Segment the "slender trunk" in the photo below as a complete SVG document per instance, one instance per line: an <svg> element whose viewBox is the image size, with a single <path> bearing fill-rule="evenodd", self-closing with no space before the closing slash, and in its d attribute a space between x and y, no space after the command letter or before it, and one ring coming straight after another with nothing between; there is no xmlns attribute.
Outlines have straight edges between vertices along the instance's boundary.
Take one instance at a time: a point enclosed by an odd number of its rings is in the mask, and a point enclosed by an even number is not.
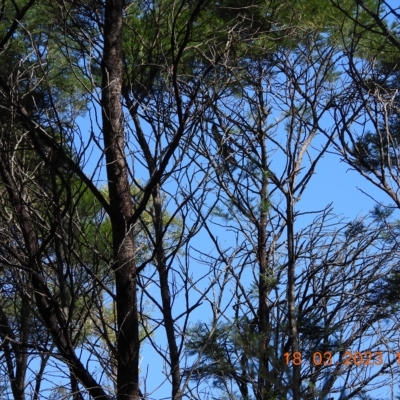
<svg viewBox="0 0 400 400"><path fill-rule="evenodd" d="M5 359L5 364L7 368L8 376L11 383L11 389L15 400L25 400L25 378L28 364L27 347L23 345L28 343L30 322L30 310L31 310L29 298L23 294L20 315L21 320L20 339L22 346L16 343L15 344L16 338L6 314L0 305L0 337L3 342L3 348ZM12 358L12 353L14 353L15 363L15 374L14 371L14 364ZM7 339L13 340L15 342L10 344Z"/></svg>
<svg viewBox="0 0 400 400"><path fill-rule="evenodd" d="M118 357L117 378L117 400L135 400L139 398L139 331L138 310L136 292L136 279L135 250L134 239L127 223L133 211L124 146L123 115L121 95L123 73L122 34L123 6L124 2L120 0L107 0L105 6L104 45L102 67L102 117L110 203L110 218L112 227L114 256L114 268L116 283L118 335L117 340Z"/></svg>
<svg viewBox="0 0 400 400"><path fill-rule="evenodd" d="M15 400L25 400L25 382L26 374L28 363L28 349L23 345L28 344L29 340L30 330L31 306L31 302L27 295L23 293L22 297L21 310L21 317L20 340L23 346L15 345L16 370L15 383L17 390L19 394L17 398L15 395ZM30 285L28 283L27 292L30 288Z"/></svg>
<svg viewBox="0 0 400 400"><path fill-rule="evenodd" d="M259 277L259 307L258 311L259 325L259 330L261 334L260 341L260 369L258 381L258 391L260 400L264 400L266 393L268 384L267 380L268 368L268 341L269 333L267 307L267 302L268 294L266 280L268 270L267 266L266 237L266 232L267 216L262 212L258 228L258 253L260 270ZM265 191L266 186L266 182L263 182L263 192ZM264 192L261 197L263 203L264 197Z"/></svg>
<svg viewBox="0 0 400 400"><path fill-rule="evenodd" d="M171 301L171 297L169 289L168 274L168 268L165 262L165 253L163 245L163 232L162 209L162 205L161 196L159 190L159 184L153 191L153 202L155 214L155 224L156 244L157 248L156 252L157 264L160 280L160 285L164 320L170 356L171 368L172 390L172 400L182 400L182 394L180 390L181 378L178 347L175 338L174 323L172 315Z"/></svg>
<svg viewBox="0 0 400 400"><path fill-rule="evenodd" d="M289 336L293 355L294 352L299 352L299 348L297 326L295 300L295 265L296 263L294 245L294 219L293 200L291 189L287 194L287 235L288 257L288 276L287 297L288 305L289 327ZM293 380L292 384L293 400L300 400L301 367L301 365L293 365Z"/></svg>
<svg viewBox="0 0 400 400"><path fill-rule="evenodd" d="M37 372L36 377L35 389L34 391L33 400L39 400L40 389L43 378L43 376L47 363L49 359L54 346L52 344L51 346L48 353L44 355L42 353L40 356L41 359L39 371Z"/></svg>
<svg viewBox="0 0 400 400"><path fill-rule="evenodd" d="M267 234L266 230L268 219L268 176L263 170L262 177L260 199L260 219L258 225L258 248L259 276L258 291L259 289L259 307L258 312L260 339L259 360L260 370L259 368L257 400L264 400L268 398L270 390L270 383L268 380L268 356L269 336L270 332L269 327L269 319L267 305L268 297L269 293L268 289L267 280L269 272L267 256ZM261 162L264 169L267 170L267 149L263 138L259 138L262 148L261 155L262 159Z"/></svg>
<svg viewBox="0 0 400 400"><path fill-rule="evenodd" d="M80 392L78 382L72 370L70 368L70 379L71 389L72 399L75 400L83 400L83 397L81 393Z"/></svg>
<svg viewBox="0 0 400 400"><path fill-rule="evenodd" d="M11 383L11 388L14 398L18 400L25 400L24 391L24 380L21 388L21 377L18 377L18 370L21 371L21 362L19 361L20 355L20 349L18 345L14 343L11 345L7 338L15 340L15 336L13 330L11 329L9 321L6 314L0 305L0 337L3 342L3 349L5 361L5 365L7 369L8 376ZM17 366L17 370L14 374L14 366L12 353L14 353L15 361Z"/></svg>
<svg viewBox="0 0 400 400"><path fill-rule="evenodd" d="M51 333L54 342L60 354L69 364L76 376L86 388L91 396L99 400L109 400L109 398L101 387L83 365L76 355L66 325L64 317L58 305L53 298L41 275L41 261L38 255L38 240L36 236L27 206L23 201L21 197L21 192L15 184L10 174L4 161L0 157L0 175L6 187L10 201L14 209L16 218L23 237L26 250L27 262L25 266L30 271L30 277L36 305L46 327Z"/></svg>

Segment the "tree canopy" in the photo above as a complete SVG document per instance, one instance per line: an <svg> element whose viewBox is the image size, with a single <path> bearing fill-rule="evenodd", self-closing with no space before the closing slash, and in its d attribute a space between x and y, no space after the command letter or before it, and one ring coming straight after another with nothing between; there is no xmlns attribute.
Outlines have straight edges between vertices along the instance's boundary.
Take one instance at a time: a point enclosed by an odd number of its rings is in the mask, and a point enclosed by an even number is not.
<svg viewBox="0 0 400 400"><path fill-rule="evenodd" d="M134 1L4 0L0 7L0 386L1 399L137 400L142 399L343 399L395 398L399 380L400 359L399 336L399 187L399 8L386 1L366 0L209 1ZM312 193L315 176L328 156L333 174L343 161L358 178L380 189L382 197L366 192L375 202L369 213L338 216L332 203L319 206L304 200L328 190L332 181Z"/></svg>

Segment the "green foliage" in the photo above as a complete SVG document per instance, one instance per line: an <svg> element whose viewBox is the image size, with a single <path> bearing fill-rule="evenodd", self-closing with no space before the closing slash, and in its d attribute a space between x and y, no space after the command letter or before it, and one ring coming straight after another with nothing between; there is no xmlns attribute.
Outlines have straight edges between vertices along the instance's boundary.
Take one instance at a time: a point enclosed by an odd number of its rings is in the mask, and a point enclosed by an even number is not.
<svg viewBox="0 0 400 400"><path fill-rule="evenodd" d="M400 271L397 269L396 271L392 272L389 276L385 277L379 282L375 286L374 294L373 292L369 297L369 300L372 304L379 305L380 311L386 309L385 313L388 317L392 313L396 313L400 311Z"/></svg>
<svg viewBox="0 0 400 400"><path fill-rule="evenodd" d="M381 126L381 130L373 133L369 132L357 139L353 146L352 151L354 155L354 162L359 168L365 172L370 173L380 168L381 166L385 168L397 169L397 159L400 146L400 132L397 127L398 121L398 115L392 115L392 122L390 127ZM390 129L392 133L385 132L387 128ZM386 118L386 116L382 114L382 118Z"/></svg>
<svg viewBox="0 0 400 400"><path fill-rule="evenodd" d="M224 219L226 221L228 221L232 219L231 214L230 215L229 211L224 211L224 209L218 205L213 208L211 215Z"/></svg>
<svg viewBox="0 0 400 400"><path fill-rule="evenodd" d="M208 72L208 82L212 85L218 85L218 80L225 76L227 66L243 66L242 70L236 68L235 76L224 90L230 89L239 96L244 83L248 78L248 70L253 62L265 61L272 62L274 52L281 48L294 48L307 37L304 32L314 32L318 35L332 37L343 19L342 13L329 2L298 0L291 0L289 5L276 0L272 1L227 0L215 2L206 2L198 11L194 2L185 2L179 5L173 0L162 0L154 3L139 1L131 4L125 16L123 41L125 72L124 81L134 97L138 99L144 98L150 93L159 93L166 92L174 73L178 74L180 82L195 83L200 75L213 64L213 69ZM345 0L343 7L354 8L353 1ZM192 20L192 13L197 10L197 17ZM189 25L191 29L187 35Z"/></svg>
<svg viewBox="0 0 400 400"><path fill-rule="evenodd" d="M394 210L394 207L386 206L382 204L378 204L374 206L373 210L371 210L370 214L374 221L378 222L385 223L389 217L393 214Z"/></svg>
<svg viewBox="0 0 400 400"><path fill-rule="evenodd" d="M254 85L252 73L261 65L275 63L275 53L299 55L308 46L310 38L317 43L315 55L319 57L318 50L327 45L337 45L339 31L350 32L354 27L332 3L320 0L260 1L236 0L208 1L193 19L196 3L167 0L153 2L141 1L133 2L126 8L123 39L125 74L123 85L141 105L150 99L169 111L173 109L168 101L173 78L182 90L197 88L198 77L210 66L214 67L202 85L218 85L234 65L236 73L225 90L237 99L249 84ZM73 346L80 346L90 340L105 353L113 370L116 365L116 357L111 350L117 341L115 304L107 293L114 293L112 229L110 220L94 195L84 183L74 175L57 150L39 141L39 146L51 164L46 163L31 151L32 143L22 138L22 125L16 121L7 101L0 99L0 123L16 134L7 144L17 162L15 169L19 183L43 248L41 254L42 278L47 284L50 294L61 306L73 338ZM101 26L79 11L92 10L95 15L100 2L67 2L65 10L71 18L61 27L55 7L40 0L0 55L2 81L13 80L16 97L34 119L76 162L80 158L73 153L73 142L69 135L74 118L84 112L92 83L84 71L83 64L88 61L97 80L100 61L85 60L85 44L72 38L72 31L83 27L88 37L101 35ZM185 332L188 357L202 355L191 377L195 380L211 380L223 393L219 398L233 399L244 398L245 387L258 379L262 344L269 341L275 327L288 333L288 324L284 317L274 326L259 332L259 321L236 315L233 322L218 323L215 330L201 322ZM356 54L369 59L380 57L382 79L372 79L372 88L394 89L399 81L394 65L400 55L385 39L360 26L354 29L357 40ZM133 230L137 245L136 264L154 262L155 211L151 200ZM298 333L303 341L315 345L340 331L338 326L324 326L321 315L308 309L297 314ZM370 131L356 142L353 149L361 169L377 168L380 162L382 139ZM168 251L174 251L179 242L184 222L168 213L164 197L162 224L166 231L162 243ZM377 288L378 297L395 309L400 302L400 272L396 271ZM265 180L270 173L259 168L250 156L248 171L241 171L239 166L231 168L224 160L216 171L226 178L233 174ZM17 329L23 306L17 294L4 289L0 300L13 325ZM213 215L229 220L246 211L232 193L222 206L216 206ZM249 214L257 218L269 213L271 206L269 198L261 200L256 195L250 200ZM13 2L5 2L1 11L0 32L5 32L15 16ZM281 350L277 345L268 356L268 363L282 378L286 369L275 362ZM345 233L347 240L363 235L364 226L356 220ZM16 254L20 250L21 234L13 227L6 227ZM261 277L255 272L253 277L262 279L270 292L281 282L269 273ZM306 122L312 119L311 109L297 107L289 111L288 116L298 115ZM392 136L397 142L400 123L397 113L390 113ZM131 187L132 207L143 198L139 187ZM374 217L383 223L391 215L385 210L376 208ZM250 302L258 302L258 287L254 283L247 295ZM393 157L389 141L383 142L386 166ZM272 388L268 398L286 398L286 394L274 390L274 385L282 382L270 382ZM346 0L340 3L353 16L356 12L354 1ZM335 82L340 73L332 69L324 78L327 84ZM225 384L229 379L242 389L240 395L234 390L227 393ZM3 288L16 283L6 273L0 277ZM365 13L357 13L358 21L370 26L370 17ZM16 215L10 204L4 204L3 215ZM280 312L286 316L289 310L276 299ZM66 395L64 388L52 394L54 398ZM140 317L143 325L150 324L148 314ZM100 188L101 195L108 201L107 189ZM240 132L231 131L232 138L240 139ZM36 337L44 336L38 328ZM280 232L278 225L271 235ZM375 5L376 1L369 0L366 4ZM36 326L36 313L31 326ZM158 109L160 115L170 115ZM142 328L141 339L147 333ZM23 145L14 151L17 144Z"/></svg>
<svg viewBox="0 0 400 400"><path fill-rule="evenodd" d="M64 39L63 31L59 29L54 8L43 1L37 1L34 7L30 8L20 27L8 41L5 47L0 50L0 62L2 66L0 73L0 78L5 82L12 82L14 90L17 94L15 100L25 107L29 114L42 120L43 126L57 124L63 122L66 128L72 120L86 112L88 94L85 88L89 86L90 81L86 78L78 66L81 55L76 50L72 42ZM15 11L14 4L22 7L27 3L23 1L12 2L6 1L3 6L0 23L0 41L4 38L15 17ZM57 115L54 114L54 106L57 106ZM6 115L3 110L1 117Z"/></svg>
<svg viewBox="0 0 400 400"><path fill-rule="evenodd" d="M195 380L212 379L215 387L221 388L224 382L227 378L231 378L242 368L240 361L243 341L240 334L236 329L234 325L227 323L219 323L212 332L207 324L199 322L192 328L188 329L187 340L187 356L196 356L201 354L201 358L191 378ZM253 334L250 341L246 346L256 351L257 345L257 335Z"/></svg>
<svg viewBox="0 0 400 400"><path fill-rule="evenodd" d="M263 200L260 203L260 214L263 215L267 214L271 207L271 204L269 199L268 198Z"/></svg>
<svg viewBox="0 0 400 400"><path fill-rule="evenodd" d="M396 46L384 35L380 35L375 32L380 30L369 24L360 34L358 39L351 38L357 43L352 44L361 58L368 66L368 75L363 75L358 84L366 96L374 96L377 102L373 112L376 123L374 129L366 132L361 136L357 137L352 146L352 152L354 156L354 163L362 170L368 174L382 167L397 171L400 145L400 118L399 111L400 98L398 92L400 80L400 71L398 63L400 56L400 46ZM394 24L389 28L387 23L383 18L382 22L392 33L394 39L400 44L400 38L398 34L398 26Z"/></svg>
<svg viewBox="0 0 400 400"><path fill-rule="evenodd" d="M260 373L259 366L260 348L265 333L258 332L257 321L251 320L244 316L231 322L224 323L220 322L213 329L205 324L200 322L188 330L186 347L187 355L194 357L200 356L200 359L190 377L196 381L211 381L214 387L221 390L220 396L224 395L233 400L237 395L234 390L229 390L230 383L235 383L240 390L241 398L248 400L253 399L248 390L247 386L255 385ZM269 388L266 388L266 399L286 399L285 389L281 386L281 382L275 382L273 376L268 373L266 377L269 382ZM273 349L269 349L269 363L281 369L273 353ZM254 395L258 390L253 386ZM190 372L192 368L188 368L186 372Z"/></svg>

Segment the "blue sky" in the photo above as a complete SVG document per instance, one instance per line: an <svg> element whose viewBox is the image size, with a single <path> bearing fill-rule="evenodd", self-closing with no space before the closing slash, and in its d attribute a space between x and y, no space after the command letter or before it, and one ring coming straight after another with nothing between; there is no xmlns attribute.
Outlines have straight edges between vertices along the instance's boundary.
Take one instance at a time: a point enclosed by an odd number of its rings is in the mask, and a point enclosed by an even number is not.
<svg viewBox="0 0 400 400"><path fill-rule="evenodd" d="M331 203L335 213L342 217L346 218L350 221L371 211L377 201L386 204L391 201L383 192L367 181L345 163L341 161L338 154L326 153L320 161L315 173L296 208L302 211L321 210ZM159 387L165 378L162 373L163 367L162 360L149 343L143 346L141 364L142 376L147 378L146 393L155 393L150 398L161 399L170 397L170 385L166 382ZM205 231L201 231L192 243L206 253L214 252L214 246ZM85 171L90 176L97 164L100 154L99 150L94 145L92 154L87 160ZM88 116L78 120L83 139L89 137L90 127ZM204 313L206 309L201 307L191 315L192 324L200 319L205 322L212 317ZM225 244L234 239L225 229L215 226L215 233ZM156 331L154 338L159 345L166 349L165 331L161 328ZM147 171L141 167L139 163L135 163L135 172L137 178L147 181L148 176ZM98 178L102 184L106 183L104 167ZM184 310L184 304L174 308L174 316ZM174 193L176 185L172 183L169 187L170 192ZM199 293L193 292L193 297L197 297ZM319 140L315 140L317 148ZM199 265L199 271L204 270ZM94 131L99 132L96 126ZM327 118L325 123L329 123Z"/></svg>
<svg viewBox="0 0 400 400"><path fill-rule="evenodd" d="M371 211L377 201L387 205L391 202L387 195L373 185L349 167L346 163L342 162L337 154L326 153L319 163L317 169L301 199L297 206L298 210L321 210L332 202L334 212L341 217L346 218L350 221ZM142 349L142 359L141 363L142 377L147 375L147 393L155 392L149 398L159 399L170 398L170 386L166 383L159 387L164 378L162 372L162 360L148 343ZM193 245L209 253L213 252L214 246L210 241L208 235L203 231L193 240ZM93 170L97 165L100 153L94 145L91 155L86 164L85 171L88 175L92 174ZM84 141L89 137L90 123L88 116L78 119L78 121ZM215 233L223 242L228 243L233 239L233 235L222 228L215 227ZM204 313L205 308L201 308L191 316L192 323L200 319L204 321L212 317ZM145 181L148 177L147 172L135 162L135 175ZM166 348L165 334L162 328L155 333L155 340ZM98 177L100 184L106 184L104 168ZM175 308L174 313L175 315L184 309L184 304ZM94 124L95 132L99 133L98 127ZM174 184L171 184L170 190L173 194ZM199 274L203 271L199 265ZM193 296L199 296L194 291ZM308 220L304 218L304 223Z"/></svg>

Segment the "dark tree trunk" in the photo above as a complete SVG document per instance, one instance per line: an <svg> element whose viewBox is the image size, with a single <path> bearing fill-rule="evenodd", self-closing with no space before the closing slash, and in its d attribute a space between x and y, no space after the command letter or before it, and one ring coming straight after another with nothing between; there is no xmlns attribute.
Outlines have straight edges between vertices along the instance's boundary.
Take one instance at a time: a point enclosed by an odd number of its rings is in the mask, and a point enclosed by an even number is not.
<svg viewBox="0 0 400 400"><path fill-rule="evenodd" d="M268 179L266 174L263 174L261 191L260 195L261 201L261 212L260 219L258 223L258 255L260 272L259 275L259 307L258 311L259 327L259 331L263 340L260 340L260 367L258 381L258 400L263 400L267 398L269 392L268 388L270 385L267 378L268 372L268 352L269 332L267 303L268 297L268 289L266 281L268 273L268 264L266 247L267 235L266 231L268 215L267 205L268 197ZM265 145L262 140L259 141L263 144L262 153L262 162L263 166L267 166L267 153Z"/></svg>
<svg viewBox="0 0 400 400"><path fill-rule="evenodd" d="M287 297L288 305L289 327L289 339L292 350L292 354L299 351L295 299L295 272L296 260L294 244L294 208L293 204L294 200L292 194L294 190L291 186L287 194L287 235L288 257L288 278ZM297 365L293 364L293 379L292 386L293 400L300 400L301 370L301 365Z"/></svg>
<svg viewBox="0 0 400 400"><path fill-rule="evenodd" d="M15 336L6 314L0 305L0 337L3 342L3 348L5 361L13 395L15 400L25 400L24 390L25 388L25 378L27 366L27 349L15 343L10 344L8 339L16 340ZM26 306L21 308L21 339L25 344L26 336L26 327L28 327L29 319L26 319L25 311L30 309ZM15 358L15 374L14 372L13 353Z"/></svg>
<svg viewBox="0 0 400 400"><path fill-rule="evenodd" d="M179 352L175 337L174 322L172 315L172 303L168 279L168 267L165 261L165 252L163 242L164 228L162 218L162 201L158 184L153 191L153 201L155 217L156 250L157 268L159 273L162 303L164 320L167 338L170 356L172 388L172 400L182 400L182 394L180 389L181 379L181 375L179 359Z"/></svg>
<svg viewBox="0 0 400 400"><path fill-rule="evenodd" d="M6 164L0 156L0 176L7 190L10 202L13 206L19 227L23 237L26 250L27 261L25 267L31 273L29 273L36 304L44 324L53 337L53 340L61 356L69 365L75 375L87 389L90 395L98 400L109 400L109 398L92 376L86 369L76 355L68 331L64 317L59 307L45 283L41 275L41 261L39 255L39 250L38 241L28 209L27 205L21 196L21 192L15 184Z"/></svg>
<svg viewBox="0 0 400 400"><path fill-rule="evenodd" d="M118 336L117 400L131 400L139 398L138 376L139 372L138 362L139 358L139 329L136 290L136 281L135 248L133 236L129 230L128 221L132 214L133 208L128 177L128 172L124 150L123 114L121 99L121 94L123 71L122 34L123 0L108 0L105 7L104 44L102 67L102 110L103 130L110 202L110 218L112 226L114 257L114 268L116 283Z"/></svg>

